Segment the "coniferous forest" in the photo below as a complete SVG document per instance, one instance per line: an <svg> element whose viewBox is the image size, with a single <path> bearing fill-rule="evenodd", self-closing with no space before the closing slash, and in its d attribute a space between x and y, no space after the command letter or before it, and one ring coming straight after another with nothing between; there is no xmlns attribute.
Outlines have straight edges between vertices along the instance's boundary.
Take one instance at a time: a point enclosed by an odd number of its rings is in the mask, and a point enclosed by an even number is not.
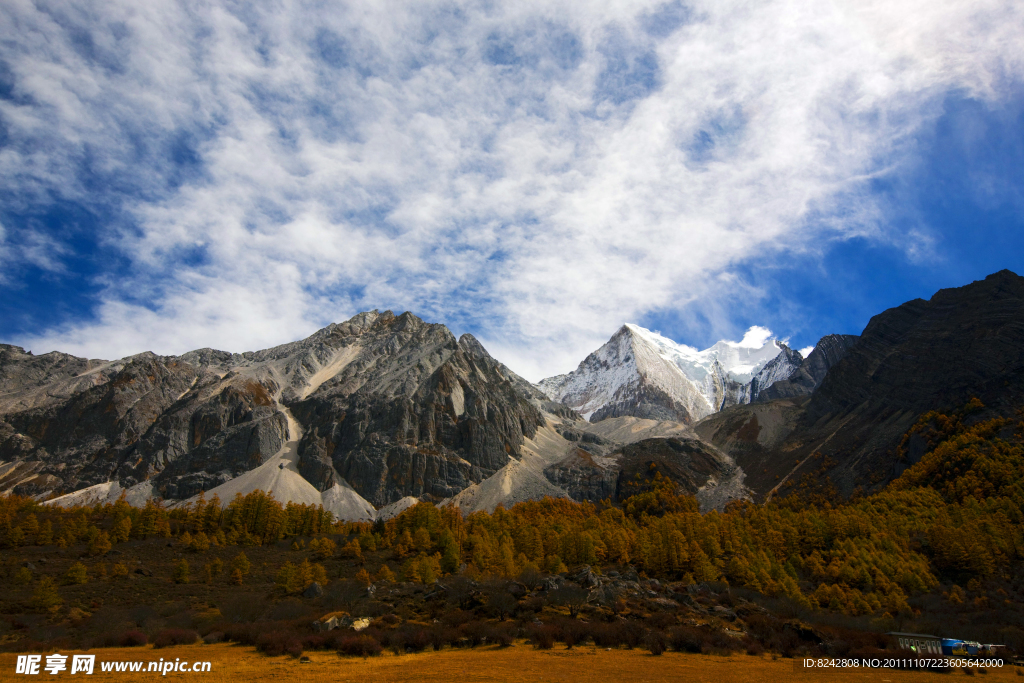
<svg viewBox="0 0 1024 683"><path fill-rule="evenodd" d="M330 648L366 656L387 647L400 651L527 639L541 649L556 641L666 650L846 654L855 650L892 647L881 634L888 631L925 632L1008 645L1010 655L1024 649L1024 417L986 419L976 399L954 413L927 412L902 440L901 458L912 440L926 443L924 455L882 491L845 500L811 483L813 471L766 505L735 501L722 510L700 514L694 497L677 494L675 484L656 471L636 480L634 493L619 505L547 499L465 516L456 508L420 503L392 519L370 523L336 522L323 508L276 502L271 492L257 491L223 505L217 498L169 509L154 501L139 509L124 502L65 510L15 495L0 499L1 580L8 589L0 599L0 647L9 651L41 651L59 647L234 640L274 653ZM329 629L361 619L367 627Z"/></svg>

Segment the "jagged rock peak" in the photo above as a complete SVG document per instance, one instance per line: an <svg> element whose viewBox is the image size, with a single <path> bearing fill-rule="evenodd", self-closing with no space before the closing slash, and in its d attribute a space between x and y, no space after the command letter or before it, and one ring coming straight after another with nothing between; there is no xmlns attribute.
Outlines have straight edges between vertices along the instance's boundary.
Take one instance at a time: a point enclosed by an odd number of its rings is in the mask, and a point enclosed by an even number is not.
<svg viewBox="0 0 1024 683"><path fill-rule="evenodd" d="M492 359L492 358L483 345L470 333L464 333L458 340L458 344L469 356Z"/></svg>

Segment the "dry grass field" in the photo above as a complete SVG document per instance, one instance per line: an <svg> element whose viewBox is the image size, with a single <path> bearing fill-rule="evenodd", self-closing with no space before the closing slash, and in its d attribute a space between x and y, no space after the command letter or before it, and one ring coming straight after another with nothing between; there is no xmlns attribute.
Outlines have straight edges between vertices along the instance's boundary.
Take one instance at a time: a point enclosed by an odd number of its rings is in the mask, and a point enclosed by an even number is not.
<svg viewBox="0 0 1024 683"><path fill-rule="evenodd" d="M84 680L97 682L143 680L161 678L219 683L227 681L357 683L453 683L513 681L520 683L536 681L596 683L600 681L664 683L682 681L721 683L760 681L916 683L966 677L960 670L949 674L887 670L845 670L824 672L796 670L792 659L736 655L725 657L670 653L655 657L642 650L601 650L589 645L567 650L560 646L550 651L537 651L528 644L519 643L509 648L454 649L396 656L389 653L364 660L323 652L307 653L311 661L303 664L291 657L266 657L250 648L225 644L184 646L155 650L150 647L97 649L89 653L97 655L96 673ZM100 661L153 661L160 660L212 661L211 673L101 673ZM42 672L38 677L15 675L16 654L0 654L0 681L55 679L68 676L67 671L55 676ZM974 675L984 681L1024 681L1012 666Z"/></svg>

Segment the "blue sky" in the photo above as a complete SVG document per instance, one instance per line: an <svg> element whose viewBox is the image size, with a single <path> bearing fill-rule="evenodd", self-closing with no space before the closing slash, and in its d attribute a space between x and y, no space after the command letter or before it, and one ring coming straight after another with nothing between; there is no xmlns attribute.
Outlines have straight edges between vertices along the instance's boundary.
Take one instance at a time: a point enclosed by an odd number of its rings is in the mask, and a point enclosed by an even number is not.
<svg viewBox="0 0 1024 683"><path fill-rule="evenodd" d="M1008 268L1024 274L1024 7L1012 1L864 2L849 6L808 2L455 3L281 3L260 7L228 2L13 2L0 8L0 341L106 359L147 350L170 354L205 346L242 351L290 341L367 308L405 310L481 338L492 353L532 380L570 369L625 322L635 322L700 348L759 324L803 348L829 332L856 333L880 310Z"/></svg>

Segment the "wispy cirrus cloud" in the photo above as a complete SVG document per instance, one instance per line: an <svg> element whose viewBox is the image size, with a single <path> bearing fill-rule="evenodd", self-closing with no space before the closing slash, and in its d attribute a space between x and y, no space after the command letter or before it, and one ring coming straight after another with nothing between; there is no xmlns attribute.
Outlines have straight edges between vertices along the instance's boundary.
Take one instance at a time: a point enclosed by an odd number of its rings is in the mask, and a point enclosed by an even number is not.
<svg viewBox="0 0 1024 683"><path fill-rule="evenodd" d="M996 103L1021 89L1024 10L1014 2L818 3L520 3L507 7L485 3L348 4L342 8L291 2L245 7L229 2L74 3L13 1L0 8L0 175L5 224L52 242L51 262L77 247L55 230L33 226L29 217L61 202L86 208L102 219L87 235L97 249L118 254L117 264L89 275L103 285L89 314L18 336L29 347L107 357L151 349L168 354L206 345L241 351L283 342L366 308L395 307L478 333L496 355L533 379L569 368L622 322L698 300L732 334L727 308L738 287L730 272L738 263L811 250L814 244L855 237L894 244L912 256L928 249L929 235L889 230L871 184L909 162L917 133L937 116L949 91Z"/></svg>

